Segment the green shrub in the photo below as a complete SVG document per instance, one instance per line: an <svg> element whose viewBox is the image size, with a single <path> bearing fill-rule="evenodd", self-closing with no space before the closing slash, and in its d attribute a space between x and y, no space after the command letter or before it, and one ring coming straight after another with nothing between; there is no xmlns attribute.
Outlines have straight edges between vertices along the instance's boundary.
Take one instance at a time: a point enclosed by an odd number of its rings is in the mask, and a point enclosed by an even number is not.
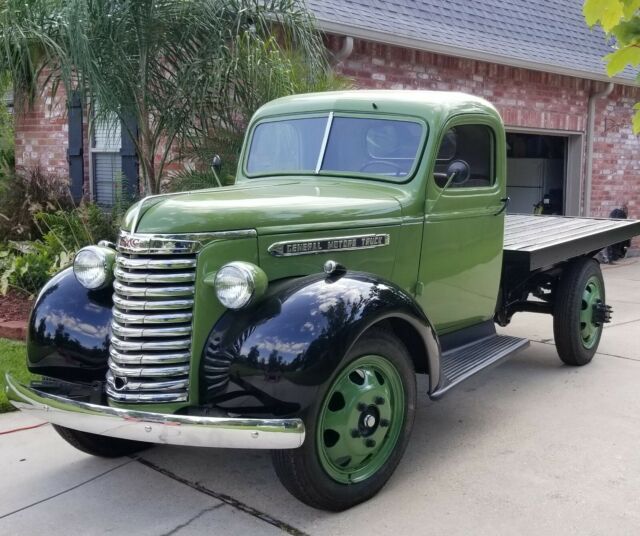
<svg viewBox="0 0 640 536"><path fill-rule="evenodd" d="M67 211L60 210L50 213L40 212L35 215L35 223L41 234L40 240L26 241L9 241L4 247L0 246L0 294L5 294L9 288L14 288L31 295L37 293L50 277L62 269L72 264L75 253L84 246L94 244L103 239L114 241L116 233L115 222L96 205L88 203Z"/></svg>
<svg viewBox="0 0 640 536"><path fill-rule="evenodd" d="M35 215L35 222L41 232L43 241L48 242L53 249L56 244L63 250L77 250L84 246L96 243L100 240L115 241L117 230L117 222L112 215L108 215L99 207L92 203L84 203L70 211L60 210L51 213L40 212Z"/></svg>
<svg viewBox="0 0 640 536"><path fill-rule="evenodd" d="M49 278L52 267L55 263L52 253L42 244L38 242L30 243L27 251L23 253L15 254L9 270L8 284L13 287L31 294L37 292L46 282Z"/></svg>
<svg viewBox="0 0 640 536"><path fill-rule="evenodd" d="M0 242L11 240L26 240L40 238L41 234L34 219L36 213L72 209L73 201L69 191L68 180L44 173L40 167L36 167L25 173L12 173L0 179Z"/></svg>

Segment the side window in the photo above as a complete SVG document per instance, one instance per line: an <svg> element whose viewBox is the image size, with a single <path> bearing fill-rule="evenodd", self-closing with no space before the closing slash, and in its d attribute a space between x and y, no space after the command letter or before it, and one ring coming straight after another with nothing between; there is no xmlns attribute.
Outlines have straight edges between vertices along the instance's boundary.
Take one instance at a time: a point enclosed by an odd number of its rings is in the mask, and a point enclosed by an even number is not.
<svg viewBox="0 0 640 536"><path fill-rule="evenodd" d="M495 147L493 131L489 126L478 124L456 126L446 132L439 149L434 170L434 181L442 189L453 174L449 188L467 188L488 187L494 185L495 175Z"/></svg>

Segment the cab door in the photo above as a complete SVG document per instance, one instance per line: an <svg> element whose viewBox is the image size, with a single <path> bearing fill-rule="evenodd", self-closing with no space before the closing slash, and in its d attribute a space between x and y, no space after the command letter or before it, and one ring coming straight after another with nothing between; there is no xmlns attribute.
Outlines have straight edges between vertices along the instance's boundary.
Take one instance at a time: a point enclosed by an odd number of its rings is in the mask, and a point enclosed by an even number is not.
<svg viewBox="0 0 640 536"><path fill-rule="evenodd" d="M504 225L505 159L505 136L502 127L492 118L480 115L463 115L455 117L447 123L440 136L437 155L428 179L423 236L418 282L418 300L433 322L438 333L451 332L493 318L501 273Z"/></svg>

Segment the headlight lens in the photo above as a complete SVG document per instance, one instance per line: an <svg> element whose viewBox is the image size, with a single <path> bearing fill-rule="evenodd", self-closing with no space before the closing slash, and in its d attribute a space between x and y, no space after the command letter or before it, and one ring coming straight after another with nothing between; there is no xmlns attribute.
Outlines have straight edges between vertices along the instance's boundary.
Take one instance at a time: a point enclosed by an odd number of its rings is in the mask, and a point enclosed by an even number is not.
<svg viewBox="0 0 640 536"><path fill-rule="evenodd" d="M76 278L86 289L95 290L103 288L109 285L113 279L113 267L115 260L115 251L105 247L95 246L89 246L80 250L74 258L73 269Z"/></svg>
<svg viewBox="0 0 640 536"><path fill-rule="evenodd" d="M240 309L259 297L263 293L267 285L267 278L263 271L258 267L250 263L237 261L225 265L217 272L214 283L215 291L219 301L227 308L232 309Z"/></svg>

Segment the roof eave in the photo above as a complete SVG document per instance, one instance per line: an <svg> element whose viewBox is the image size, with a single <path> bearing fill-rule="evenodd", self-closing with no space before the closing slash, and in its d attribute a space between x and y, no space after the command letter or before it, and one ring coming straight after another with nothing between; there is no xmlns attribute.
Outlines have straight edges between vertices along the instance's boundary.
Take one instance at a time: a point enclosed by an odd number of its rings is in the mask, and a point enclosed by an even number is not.
<svg viewBox="0 0 640 536"><path fill-rule="evenodd" d="M623 85L637 86L635 79L615 77L609 77L604 73L600 74L576 69L570 69L559 66L550 65L530 60L523 60L502 55L473 50L453 45L446 45L425 40L349 25L326 20L316 16L316 26L323 32L350 36L370 41L452 56L538 71L597 81L610 82Z"/></svg>

